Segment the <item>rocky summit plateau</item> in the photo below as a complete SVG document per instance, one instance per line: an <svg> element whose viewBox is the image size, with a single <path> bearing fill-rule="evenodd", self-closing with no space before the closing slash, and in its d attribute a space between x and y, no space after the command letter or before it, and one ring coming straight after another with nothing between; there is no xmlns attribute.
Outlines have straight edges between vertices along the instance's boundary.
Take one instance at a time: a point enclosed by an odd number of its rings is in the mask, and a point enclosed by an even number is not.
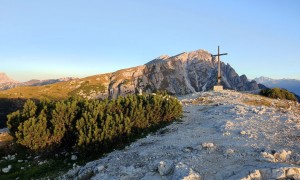
<svg viewBox="0 0 300 180"><path fill-rule="evenodd" d="M199 92L179 97L184 109L184 116L182 120L174 123L133 143L122 150L113 151L101 159L90 162L83 166L77 166L57 179L91 179L114 180L121 179L140 180L176 180L180 179L191 180L235 180L239 179L244 180L294 179L300 180L300 103L291 101L272 99L253 94L225 90L220 92L209 91L205 92Z"/></svg>

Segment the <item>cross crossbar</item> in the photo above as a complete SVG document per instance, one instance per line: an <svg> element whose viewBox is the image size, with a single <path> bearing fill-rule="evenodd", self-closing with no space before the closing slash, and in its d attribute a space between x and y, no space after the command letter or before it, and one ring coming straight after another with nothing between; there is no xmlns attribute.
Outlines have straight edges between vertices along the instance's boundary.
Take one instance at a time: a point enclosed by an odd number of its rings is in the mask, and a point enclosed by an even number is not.
<svg viewBox="0 0 300 180"><path fill-rule="evenodd" d="M215 55L211 55L213 56L217 56L228 55L228 53L224 53L222 54L221 54L217 55L219 54Z"/></svg>

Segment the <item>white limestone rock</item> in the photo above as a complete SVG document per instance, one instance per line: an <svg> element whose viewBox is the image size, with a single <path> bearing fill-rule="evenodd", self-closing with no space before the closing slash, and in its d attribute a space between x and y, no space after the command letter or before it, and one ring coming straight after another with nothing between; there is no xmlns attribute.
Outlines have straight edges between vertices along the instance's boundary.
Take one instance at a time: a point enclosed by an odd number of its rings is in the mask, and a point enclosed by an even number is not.
<svg viewBox="0 0 300 180"><path fill-rule="evenodd" d="M81 169L78 173L78 177L77 175L78 180L81 180L90 179L94 174L93 170L91 168L87 168L82 170Z"/></svg>
<svg viewBox="0 0 300 180"><path fill-rule="evenodd" d="M230 154L234 154L236 152L232 149L230 148L226 150L225 154L229 155Z"/></svg>
<svg viewBox="0 0 300 180"><path fill-rule="evenodd" d="M266 169L261 169L259 170L262 177L262 179L267 179L271 178L272 174L272 170L269 168L264 168Z"/></svg>
<svg viewBox="0 0 300 180"><path fill-rule="evenodd" d="M195 171L191 170L187 176L183 177L183 180L202 180L201 176L197 173Z"/></svg>
<svg viewBox="0 0 300 180"><path fill-rule="evenodd" d="M12 165L8 165L7 167L3 168L2 167L2 172L5 173L9 173L12 168Z"/></svg>
<svg viewBox="0 0 300 180"><path fill-rule="evenodd" d="M292 178L295 180L300 180L300 174L295 174Z"/></svg>
<svg viewBox="0 0 300 180"><path fill-rule="evenodd" d="M250 173L247 177L241 178L241 180L262 180L263 179L260 171L258 170L254 170L251 172Z"/></svg>
<svg viewBox="0 0 300 180"><path fill-rule="evenodd" d="M160 175L157 173L153 172L149 172L145 174L145 176L140 179L142 180L161 180L162 179Z"/></svg>
<svg viewBox="0 0 300 180"><path fill-rule="evenodd" d="M287 169L283 168L273 168L275 169L269 168L264 168L266 169L262 169L261 168L260 173L262 177L262 179L282 179L286 178L285 170Z"/></svg>
<svg viewBox="0 0 300 180"><path fill-rule="evenodd" d="M114 180L121 179L116 177L115 177L108 174L104 174L100 173L102 174L97 174L97 175L90 178L92 180Z"/></svg>
<svg viewBox="0 0 300 180"><path fill-rule="evenodd" d="M245 131L241 131L240 134L242 135L246 135L248 133Z"/></svg>
<svg viewBox="0 0 300 180"><path fill-rule="evenodd" d="M251 180L260 180L262 178L261 175L261 174L259 170L255 170L251 172L249 176L250 176Z"/></svg>
<svg viewBox="0 0 300 180"><path fill-rule="evenodd" d="M213 143L209 142L207 143L202 143L202 148L209 149L211 149L215 147L215 145Z"/></svg>
<svg viewBox="0 0 300 180"><path fill-rule="evenodd" d="M94 172L95 174L101 172L105 169L105 166L103 165L99 165L95 167Z"/></svg>
<svg viewBox="0 0 300 180"><path fill-rule="evenodd" d="M282 150L278 152L277 151L274 155L274 159L275 157L276 161L281 162L285 162L289 160L290 159L291 151Z"/></svg>
<svg viewBox="0 0 300 180"><path fill-rule="evenodd" d="M271 154L266 152L262 152L261 155L261 160L264 161L271 162L275 162L275 157Z"/></svg>
<svg viewBox="0 0 300 180"><path fill-rule="evenodd" d="M165 161L160 161L158 167L158 171L161 176L165 176L172 172L174 168L174 162L170 160L163 160Z"/></svg>
<svg viewBox="0 0 300 180"><path fill-rule="evenodd" d="M296 178L298 175L300 180L300 168L289 168L287 171L286 176L289 178L297 179Z"/></svg>
<svg viewBox="0 0 300 180"><path fill-rule="evenodd" d="M79 158L75 155L72 155L71 158L72 161L75 161Z"/></svg>
<svg viewBox="0 0 300 180"><path fill-rule="evenodd" d="M278 179L282 179L286 177L285 170L285 168L275 168L277 169L272 169L271 172L271 177L270 178Z"/></svg>
<svg viewBox="0 0 300 180"><path fill-rule="evenodd" d="M291 179L300 180L300 168L296 167L285 167L273 168L269 167L271 168L266 168L252 171L249 175L243 178L240 179L243 180L265 180L270 179L275 180Z"/></svg>
<svg viewBox="0 0 300 180"><path fill-rule="evenodd" d="M176 164L172 178L172 180L176 180L180 179L187 180L201 180L201 176L191 168L189 167L185 164L181 162L177 164Z"/></svg>

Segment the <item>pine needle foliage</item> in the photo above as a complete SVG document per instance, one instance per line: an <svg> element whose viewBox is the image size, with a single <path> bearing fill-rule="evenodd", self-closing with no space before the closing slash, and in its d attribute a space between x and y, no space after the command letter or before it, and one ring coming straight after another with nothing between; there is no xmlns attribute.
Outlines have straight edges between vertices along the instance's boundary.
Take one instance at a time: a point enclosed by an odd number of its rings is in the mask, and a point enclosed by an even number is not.
<svg viewBox="0 0 300 180"><path fill-rule="evenodd" d="M295 101L297 101L297 99L294 94L290 92L287 90L279 88L274 88L270 89L264 89L260 91L260 94L264 96L276 99L285 99Z"/></svg>
<svg viewBox="0 0 300 180"><path fill-rule="evenodd" d="M168 95L154 95L129 95L125 97L120 97L110 100L88 100L77 97L73 97L66 100L57 101L41 100L39 103L29 100L25 103L23 109L12 113L8 115L7 125L13 137L15 137L17 143L37 152L50 151L60 148L70 148L76 150L80 149L109 148L115 144L137 136L147 129L154 127L162 123L170 122L182 116L182 106L176 98Z"/></svg>

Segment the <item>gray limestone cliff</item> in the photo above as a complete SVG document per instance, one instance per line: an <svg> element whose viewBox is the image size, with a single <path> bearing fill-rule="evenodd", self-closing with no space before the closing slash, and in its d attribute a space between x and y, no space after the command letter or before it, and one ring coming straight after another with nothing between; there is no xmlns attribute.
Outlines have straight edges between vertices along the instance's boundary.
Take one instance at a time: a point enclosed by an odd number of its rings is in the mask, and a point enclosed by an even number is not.
<svg viewBox="0 0 300 180"><path fill-rule="evenodd" d="M161 56L153 60L142 66L120 70L113 73L106 74L105 77L108 81L104 84L107 88L105 92L98 96L99 98L112 97L116 97L120 95L124 95L138 92L139 90L150 93L159 90L166 90L172 94L181 95L197 92L211 90L217 82L217 58L211 56L209 52L202 50L196 50L198 51L186 52L170 57L166 55ZM232 67L228 64L221 62L222 85L223 85L225 89L231 89L241 91L257 90L259 85L254 81L249 82L245 75L239 76Z"/></svg>

